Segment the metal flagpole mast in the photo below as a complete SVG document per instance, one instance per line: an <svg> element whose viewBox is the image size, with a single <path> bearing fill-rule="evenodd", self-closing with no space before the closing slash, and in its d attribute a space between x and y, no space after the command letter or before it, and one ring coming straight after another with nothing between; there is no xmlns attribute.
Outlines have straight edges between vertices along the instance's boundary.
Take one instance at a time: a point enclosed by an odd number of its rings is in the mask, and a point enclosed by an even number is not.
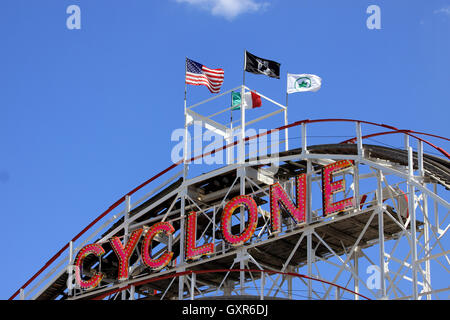
<svg viewBox="0 0 450 320"><path fill-rule="evenodd" d="M186 56L185 65L185 81L184 100L184 106L185 126L184 142L183 161L184 166L183 171L183 175L185 181L187 178L187 132L188 134L187 125L187 85L186 81L187 69L187 58Z"/></svg>
<svg viewBox="0 0 450 320"><path fill-rule="evenodd" d="M230 129L232 130L233 115L232 110L233 112L233 92L234 92L233 90L230 96L231 103L230 116Z"/></svg>
<svg viewBox="0 0 450 320"><path fill-rule="evenodd" d="M188 141L187 143L188 135L187 110L187 85L186 81L187 69L187 56L185 62L185 81L184 104L185 125L184 140L183 163L183 183L182 190L180 194L180 219L180 234L184 234L185 224L185 203L186 187L184 184L187 179L188 163L187 165L188 151L187 149L188 145ZM184 287L184 276L179 276L178 293L178 299L183 301ZM180 237L180 266L184 266L184 249L185 245L184 241L184 237ZM181 267L180 272L182 272L186 269L182 268Z"/></svg>
<svg viewBox="0 0 450 320"><path fill-rule="evenodd" d="M286 104L285 106L286 108L284 112L284 118L285 126L289 125L288 124L288 113L287 115L288 109L288 92L286 87ZM287 152L289 150L288 143L288 128L286 128L285 131L285 146Z"/></svg>
<svg viewBox="0 0 450 320"><path fill-rule="evenodd" d="M246 51L244 48L243 82L241 89L241 132L239 148L239 160L240 167L238 167L238 174L240 177L240 195L245 195L245 176L246 176L244 164L245 160L245 108L244 104L245 82L246 56ZM241 270L245 268L245 262L243 256L247 255L245 249L241 249L238 253L240 268ZM240 212L240 232L242 233L245 228L245 222L244 220L245 210L241 205ZM245 275L244 271L240 271L240 293L242 296L245 292L244 284L245 280Z"/></svg>
<svg viewBox="0 0 450 320"><path fill-rule="evenodd" d="M230 97L231 102L230 119L230 129L226 142L226 144L232 143L234 139L233 130L233 95L234 91L232 91ZM228 148L227 151L227 163L228 165L234 163L234 161L232 158L232 154L234 159L233 151L233 148Z"/></svg>
<svg viewBox="0 0 450 320"><path fill-rule="evenodd" d="M241 136L241 140L239 146L239 163L244 163L245 153L245 143L244 145L245 139L245 110L244 103L245 83L245 77L246 57L246 51L244 48L244 56L243 77L243 84L241 88Z"/></svg>

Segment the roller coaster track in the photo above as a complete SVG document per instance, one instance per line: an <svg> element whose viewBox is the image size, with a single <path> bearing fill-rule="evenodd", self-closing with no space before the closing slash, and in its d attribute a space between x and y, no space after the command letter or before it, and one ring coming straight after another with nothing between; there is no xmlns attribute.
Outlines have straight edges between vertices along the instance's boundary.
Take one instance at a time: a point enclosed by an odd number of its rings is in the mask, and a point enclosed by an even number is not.
<svg viewBox="0 0 450 320"><path fill-rule="evenodd" d="M448 190L450 187L450 154L445 150L419 136L428 136L446 141L450 141L450 139L444 137L426 133L409 130L400 129L386 124L379 124L362 120L346 119L320 119L312 120L306 119L270 130L264 133L244 138L248 141L259 138L265 135L269 135L275 132L290 128L324 122L352 122L356 124L365 124L391 130L372 134L360 137L366 139L378 136L394 134L404 134L424 143L430 146L443 155L443 158L426 154L423 155L424 177L430 182L441 184ZM54 262L64 252L69 248L70 242L74 242L80 238L103 218L120 205L124 203L126 197L132 195L150 183L182 164L182 159L176 163L172 164L124 195L108 208L76 235L50 259L27 281L8 299L11 300L17 297L21 290L26 288ZM380 146L363 144L364 156L373 159L380 159L401 165L408 165L408 151ZM339 143L322 145L308 146L308 152L319 154L341 154L356 155L358 151L356 143L357 137ZM215 153L237 145L238 141L229 144L198 156L192 157L191 162L195 160ZM280 153L280 157L292 155L301 154L303 149L293 149ZM416 151L413 154L415 169L418 165L418 155Z"/></svg>

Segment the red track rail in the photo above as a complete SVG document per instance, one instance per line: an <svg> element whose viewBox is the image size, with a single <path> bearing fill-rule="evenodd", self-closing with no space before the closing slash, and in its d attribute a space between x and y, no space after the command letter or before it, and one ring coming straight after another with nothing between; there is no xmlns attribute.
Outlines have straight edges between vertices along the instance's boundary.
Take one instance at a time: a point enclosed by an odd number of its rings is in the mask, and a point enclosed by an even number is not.
<svg viewBox="0 0 450 320"><path fill-rule="evenodd" d="M302 278L319 282L334 286L340 289L348 292L352 294L357 295L367 300L371 300L371 299L361 294L356 292L349 289L325 280L310 277L302 274L289 272L283 272L271 270L249 269L215 269L211 270L191 270L177 273L154 278L133 283L123 287L116 289L111 290L93 298L92 300L102 300L106 297L130 288L132 285L137 286L143 285L148 283L155 282L161 280L174 278L186 275L210 273L217 273L240 272L263 273L271 275L274 274L278 274Z"/></svg>
<svg viewBox="0 0 450 320"><path fill-rule="evenodd" d="M367 138L380 135L399 133L404 133L425 143L436 149L447 158L450 159L450 154L443 149L438 147L426 140L418 137L413 134L422 134L450 141L450 139L435 135L407 130L401 130L392 126L384 124L378 124L373 122L351 119L344 119L335 118L331 119L319 119L313 120L307 119L299 121L249 137L244 138L247 141L270 134L274 132L302 125L302 124L326 122L347 122L362 123L390 129L391 131L374 134L362 137L363 138ZM45 264L39 271L35 274L11 296L8 300L12 300L19 294L21 289L24 289L46 269L50 265L69 247L70 243L75 241L78 239L104 217L114 209L125 201L126 196L130 196L151 182L183 163L183 161L181 160L165 169L132 190L122 197L95 219L62 248L49 260ZM210 155L238 144L238 140L234 142L213 150L207 153L191 158L188 162ZM356 138L355 138L342 142L347 143L355 141Z"/></svg>
<svg viewBox="0 0 450 320"><path fill-rule="evenodd" d="M423 139L419 138L412 134L420 134L434 137L449 141L450 141L450 139L443 137L435 135L419 132L408 130L395 130L391 131L388 131L376 133L368 135L362 136L362 139L370 138L378 136L392 134L401 133L405 133L421 141L426 143L439 151L448 158L450 159L450 155L443 149ZM351 143L355 143L355 142L357 138L355 137L356 138L349 139L345 141L341 142L341 144Z"/></svg>

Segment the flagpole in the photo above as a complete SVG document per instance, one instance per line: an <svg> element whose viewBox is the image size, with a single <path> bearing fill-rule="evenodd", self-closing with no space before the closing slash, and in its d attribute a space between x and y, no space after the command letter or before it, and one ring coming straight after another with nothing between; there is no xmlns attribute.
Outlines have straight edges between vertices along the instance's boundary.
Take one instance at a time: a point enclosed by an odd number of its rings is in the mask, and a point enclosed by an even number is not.
<svg viewBox="0 0 450 320"><path fill-rule="evenodd" d="M231 107L230 112L230 131L228 136L226 142L227 145L231 143L233 140L233 123L232 125L233 119L233 92L235 91L232 91L230 96L231 104L230 102ZM231 148L227 148L227 165L232 164L232 159L231 159L233 148L229 147Z"/></svg>
<svg viewBox="0 0 450 320"><path fill-rule="evenodd" d="M243 74L243 86L245 86L245 76L246 60L246 51L244 48L244 59Z"/></svg>
<svg viewBox="0 0 450 320"><path fill-rule="evenodd" d="M244 104L245 80L246 55L246 51L244 48L244 55L243 78L243 84L241 88L241 134L239 158L239 164L243 165L245 161L245 108ZM245 170L242 166L238 171L238 176L240 176L240 195L245 195ZM242 234L245 228L244 216L245 212L243 207L241 205L240 214L240 230ZM244 271L240 271L239 281L241 290L241 295L244 294L244 290L245 275ZM241 270L245 267L243 259L241 260L239 266Z"/></svg>
<svg viewBox="0 0 450 320"><path fill-rule="evenodd" d="M188 146L187 139L188 128L187 123L187 85L186 81L187 69L187 58L186 56L185 65L185 80L184 101L184 109L185 123L184 144L183 161L184 165L183 170L183 175L185 181L187 178L187 144Z"/></svg>
<svg viewBox="0 0 450 320"><path fill-rule="evenodd" d="M289 96L287 89L286 90L286 107L284 113L284 118L285 126L289 125L288 124L288 94ZM285 131L285 143L286 151L290 150L289 149L288 144L288 128L286 128Z"/></svg>
<svg viewBox="0 0 450 320"><path fill-rule="evenodd" d="M187 85L186 81L187 69L187 57L185 57L185 80L184 103L185 129L184 136L183 164L183 182L187 181L188 166L187 162L188 154L187 146L188 146L187 140L188 136L187 110ZM182 218L180 222L180 231L183 235L185 231L185 218L184 220L185 212L185 196L186 192L184 188L181 193L180 198L180 213ZM180 300L183 299L184 287L184 276L180 276L178 286L178 297ZM185 241L184 237L180 237L180 252L184 252L185 248ZM182 271L186 270L183 267L185 260L183 255L180 255L180 261L179 265Z"/></svg>
<svg viewBox="0 0 450 320"><path fill-rule="evenodd" d="M241 138L239 152L239 163L244 163L245 153L245 143L244 145L245 137L245 109L244 105L245 81L245 77L246 57L246 51L244 48L244 55L243 76L243 84L241 88Z"/></svg>
<svg viewBox="0 0 450 320"><path fill-rule="evenodd" d="M231 104L230 102L231 107L230 112L230 129L232 130L233 115L232 110L233 112L233 92L235 91L232 91L230 96Z"/></svg>

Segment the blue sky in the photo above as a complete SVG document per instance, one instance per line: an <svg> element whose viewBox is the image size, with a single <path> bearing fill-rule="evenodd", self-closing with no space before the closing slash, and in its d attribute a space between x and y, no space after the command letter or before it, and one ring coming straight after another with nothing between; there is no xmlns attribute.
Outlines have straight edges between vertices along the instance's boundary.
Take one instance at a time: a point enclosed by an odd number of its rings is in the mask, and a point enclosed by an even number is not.
<svg viewBox="0 0 450 320"><path fill-rule="evenodd" d="M6 299L77 233L121 196L170 164L170 154L173 144L170 140L172 130L183 127L184 64L185 56L213 68L225 69L224 91L242 84L243 50L281 63L281 80L249 74L245 77L247 85L282 103L285 99L286 73L313 73L323 77L322 89L316 93L294 94L289 97L289 121L342 117L390 124L399 128L426 132L449 137L450 67L450 1L317 0L175 1L43 0L39 1L3 0L0 4L0 36L2 43L0 53L0 208L3 230L0 299ZM66 26L67 6L77 4L81 10L81 30L69 30ZM374 3L381 8L381 30L368 30L366 8ZM188 104L211 97L207 88L190 86L188 90Z"/></svg>

